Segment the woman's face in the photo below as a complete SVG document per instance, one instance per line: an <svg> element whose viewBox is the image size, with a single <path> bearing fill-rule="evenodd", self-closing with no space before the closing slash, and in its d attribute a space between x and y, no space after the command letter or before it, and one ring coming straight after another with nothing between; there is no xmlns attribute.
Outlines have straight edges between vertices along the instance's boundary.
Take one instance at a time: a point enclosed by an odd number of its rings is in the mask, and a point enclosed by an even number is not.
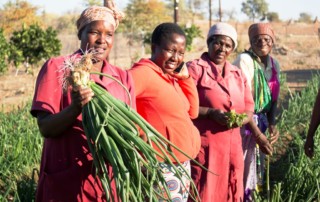
<svg viewBox="0 0 320 202"><path fill-rule="evenodd" d="M184 59L184 55L186 47L186 38L182 35L177 34L173 34L167 39L161 39L161 41L160 45L152 44L152 53L151 60L156 64L162 69L164 73L171 73L182 63Z"/></svg>
<svg viewBox="0 0 320 202"><path fill-rule="evenodd" d="M252 51L260 57L266 56L271 52L273 44L272 38L268 35L258 35L254 37L254 38L250 40Z"/></svg>
<svg viewBox="0 0 320 202"><path fill-rule="evenodd" d="M108 58L111 49L113 45L115 28L112 24L106 21L99 20L101 21L94 21L85 26L80 36L81 43L80 48L84 51L89 50L94 53L94 56L97 61L101 61Z"/></svg>
<svg viewBox="0 0 320 202"><path fill-rule="evenodd" d="M224 64L226 61L228 57L232 52L234 48L234 44L231 38L227 36L221 35L216 35L209 39L208 40L208 51L209 57L211 61L218 65Z"/></svg>

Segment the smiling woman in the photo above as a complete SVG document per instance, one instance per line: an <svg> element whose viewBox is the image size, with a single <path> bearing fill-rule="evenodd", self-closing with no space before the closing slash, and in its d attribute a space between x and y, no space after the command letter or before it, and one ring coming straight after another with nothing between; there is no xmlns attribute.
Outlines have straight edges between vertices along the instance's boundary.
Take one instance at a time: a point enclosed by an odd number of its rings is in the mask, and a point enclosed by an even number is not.
<svg viewBox="0 0 320 202"><path fill-rule="evenodd" d="M101 185L100 181L93 172L93 160L82 124L82 108L92 99L93 93L91 89L82 87L65 89L63 79L68 70L64 68L68 62L75 60L80 59L85 52L92 56L92 61L85 61L93 65L92 70L109 75L121 81L133 97L132 79L127 72L119 68L108 63L106 59L108 57L114 41L114 33L119 23L123 16L118 10L105 7L93 6L84 10L77 21L78 37L81 42L80 49L70 55L49 59L43 66L38 75L34 97L31 110L31 114L37 118L39 129L44 138L44 142L36 200L39 201L106 201L106 196ZM114 97L130 105L126 90L115 81L108 78L95 75L91 75L91 79L108 91ZM132 103L131 107L135 108L135 103Z"/></svg>
<svg viewBox="0 0 320 202"><path fill-rule="evenodd" d="M138 113L166 138L188 155L193 158L197 155L200 145L200 140L199 133L192 123L191 118L196 118L199 110L198 99L196 88L188 72L187 68L182 68L178 74L173 71L183 63L186 46L186 38L185 34L177 24L171 23L162 23L156 27L152 34L151 44L151 58L142 58L139 62L135 63L130 71L132 73L135 86L135 91L137 103L137 109ZM174 171L173 167L162 159L161 160L160 167L168 186L173 189L170 190L172 201L187 201L188 197L188 190L190 186L190 177L183 176L181 180ZM173 149L173 153L178 157L173 160L175 164L179 165L179 169L186 170L190 176L190 159Z"/></svg>

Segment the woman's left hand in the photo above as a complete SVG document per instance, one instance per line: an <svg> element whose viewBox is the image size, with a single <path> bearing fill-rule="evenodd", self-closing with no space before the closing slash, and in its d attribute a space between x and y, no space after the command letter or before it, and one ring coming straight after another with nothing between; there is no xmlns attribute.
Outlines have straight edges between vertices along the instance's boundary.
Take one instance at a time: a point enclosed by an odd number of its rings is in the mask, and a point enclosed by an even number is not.
<svg viewBox="0 0 320 202"><path fill-rule="evenodd" d="M184 64L183 66L179 72L177 72L173 71L170 75L178 79L182 80L186 79L190 77L188 70Z"/></svg>
<svg viewBox="0 0 320 202"><path fill-rule="evenodd" d="M270 139L270 143L273 144L276 142L277 142L277 141L279 137L279 131L277 130L275 125L271 125L267 128L269 129Z"/></svg>

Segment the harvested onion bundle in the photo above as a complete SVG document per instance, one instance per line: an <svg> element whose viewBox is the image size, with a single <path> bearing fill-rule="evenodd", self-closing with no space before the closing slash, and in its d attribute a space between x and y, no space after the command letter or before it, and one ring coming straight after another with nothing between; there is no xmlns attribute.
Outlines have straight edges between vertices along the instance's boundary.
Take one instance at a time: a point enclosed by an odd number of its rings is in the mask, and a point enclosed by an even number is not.
<svg viewBox="0 0 320 202"><path fill-rule="evenodd" d="M175 159L178 164L182 167L172 150L174 148L192 160L189 156L182 151L165 138L158 132L135 111L123 102L115 98L107 91L97 84L89 80L91 74L98 74L112 79L116 81L129 92L119 81L108 75L90 71L92 64L91 60L92 54L86 52L80 60L67 60L65 67L71 70L68 82L76 88L78 86L86 86L91 88L95 95L90 102L85 105L82 110L83 120L83 124L90 150L93 156L94 165L98 176L106 193L107 201L115 201L115 197L123 202L139 201L157 201L161 198L168 201L168 195L170 199L170 193L168 189L164 178L159 167L159 158L165 162L171 164L175 170L176 174L180 179L185 175L190 181L191 187L195 193L191 196L195 201L198 197L198 193L191 178L185 169L179 169L170 159ZM115 182L117 194L111 192L111 180ZM142 130L148 141L144 141L140 136ZM152 147L155 145L162 151L160 153ZM112 166L112 173L109 173L107 165Z"/></svg>

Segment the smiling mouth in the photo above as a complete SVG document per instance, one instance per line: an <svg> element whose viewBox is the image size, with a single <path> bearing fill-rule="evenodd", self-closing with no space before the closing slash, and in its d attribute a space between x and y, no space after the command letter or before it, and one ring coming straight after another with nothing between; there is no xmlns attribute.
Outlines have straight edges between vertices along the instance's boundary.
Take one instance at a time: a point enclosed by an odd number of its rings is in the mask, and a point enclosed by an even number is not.
<svg viewBox="0 0 320 202"><path fill-rule="evenodd" d="M94 53L99 54L105 53L106 51L106 49L104 48L95 48L94 51Z"/></svg>

